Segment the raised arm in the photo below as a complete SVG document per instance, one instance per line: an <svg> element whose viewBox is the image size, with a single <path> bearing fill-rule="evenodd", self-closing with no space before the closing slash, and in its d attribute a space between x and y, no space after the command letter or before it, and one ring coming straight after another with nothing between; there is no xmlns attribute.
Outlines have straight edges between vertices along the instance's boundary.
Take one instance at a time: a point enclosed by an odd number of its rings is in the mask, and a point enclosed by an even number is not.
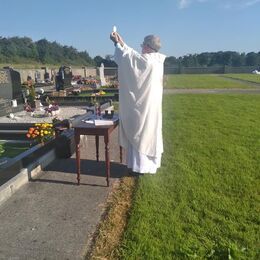
<svg viewBox="0 0 260 260"><path fill-rule="evenodd" d="M129 65L132 69L136 68L138 69L143 68L144 65L145 67L145 62L146 62L143 56L139 53L130 47L126 44L121 36L116 32L112 32L110 35L110 39L112 40L116 48L115 49L115 53L114 58L116 63L120 66L123 63L121 62L128 63L129 63Z"/></svg>
<svg viewBox="0 0 260 260"><path fill-rule="evenodd" d="M121 36L116 32L112 32L110 35L110 39L114 42L115 46L118 42L122 47L124 46L124 42Z"/></svg>

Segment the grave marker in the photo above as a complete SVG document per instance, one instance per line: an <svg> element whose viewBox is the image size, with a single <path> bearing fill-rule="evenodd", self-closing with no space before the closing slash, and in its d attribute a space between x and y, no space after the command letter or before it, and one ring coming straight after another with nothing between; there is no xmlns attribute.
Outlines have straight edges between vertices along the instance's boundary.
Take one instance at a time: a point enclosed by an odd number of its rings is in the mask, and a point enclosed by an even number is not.
<svg viewBox="0 0 260 260"><path fill-rule="evenodd" d="M9 113L14 112L13 109L17 111L21 110L21 103L22 105L23 103L23 99L21 83L20 73L10 68L6 68L8 69L0 69L0 115L5 115ZM17 105L20 105L20 106L17 107Z"/></svg>
<svg viewBox="0 0 260 260"><path fill-rule="evenodd" d="M99 69L99 74L100 78L101 86L106 86L107 84L104 74L104 65L102 62L101 65L98 69Z"/></svg>
<svg viewBox="0 0 260 260"><path fill-rule="evenodd" d="M22 101L22 93L21 82L20 73L12 69L0 69L0 98L12 100L15 99L19 102L20 101Z"/></svg>

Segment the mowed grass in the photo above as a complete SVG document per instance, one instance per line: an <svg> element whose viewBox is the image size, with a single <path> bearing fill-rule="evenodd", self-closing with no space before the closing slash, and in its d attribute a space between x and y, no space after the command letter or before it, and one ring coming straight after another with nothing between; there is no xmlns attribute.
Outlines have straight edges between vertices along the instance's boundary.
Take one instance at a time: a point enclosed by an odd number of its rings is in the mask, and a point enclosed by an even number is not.
<svg viewBox="0 0 260 260"><path fill-rule="evenodd" d="M225 77L229 77L231 78L238 79L251 82L256 83L260 83L260 75L256 74L224 74Z"/></svg>
<svg viewBox="0 0 260 260"><path fill-rule="evenodd" d="M163 127L165 151L163 157L162 166L156 176L140 176L131 211L128 224L119 252L119 259L259 259L259 184L260 162L260 119L259 115L260 107L260 95L166 95L164 99L163 112Z"/></svg>
<svg viewBox="0 0 260 260"><path fill-rule="evenodd" d="M211 75L201 74L183 74L181 75L165 75L164 82L164 88L176 88L181 89L185 88L192 89L209 89L238 88L250 88L251 86L245 82L234 82L224 78L217 75L209 74Z"/></svg>

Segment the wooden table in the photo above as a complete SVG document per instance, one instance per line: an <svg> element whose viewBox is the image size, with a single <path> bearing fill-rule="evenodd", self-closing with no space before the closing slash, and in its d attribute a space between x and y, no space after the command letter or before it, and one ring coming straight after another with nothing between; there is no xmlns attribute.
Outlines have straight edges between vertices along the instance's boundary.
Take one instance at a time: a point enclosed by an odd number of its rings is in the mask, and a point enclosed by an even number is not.
<svg viewBox="0 0 260 260"><path fill-rule="evenodd" d="M104 136L105 150L105 156L106 174L107 186L109 186L110 170L110 166L109 145L109 139L110 135L114 129L118 126L119 120L115 120L113 125L110 125L96 126L93 124L82 122L80 122L74 126L74 135L76 147L76 157L77 177L78 185L80 185L80 135L91 135L95 136L96 148L96 160L99 161L99 136ZM120 145L120 163L122 163L122 148Z"/></svg>

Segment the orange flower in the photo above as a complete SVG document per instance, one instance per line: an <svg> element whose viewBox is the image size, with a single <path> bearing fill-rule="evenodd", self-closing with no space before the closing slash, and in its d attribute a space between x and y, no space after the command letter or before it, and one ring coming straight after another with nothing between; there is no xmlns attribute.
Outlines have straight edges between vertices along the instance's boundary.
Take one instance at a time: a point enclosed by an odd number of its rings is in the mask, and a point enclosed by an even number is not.
<svg viewBox="0 0 260 260"><path fill-rule="evenodd" d="M26 133L27 138L34 139L38 141L39 142L43 142L50 139L53 136L55 136L55 132L53 128L53 124L45 123L37 123L33 125L35 126L28 129L27 135Z"/></svg>

